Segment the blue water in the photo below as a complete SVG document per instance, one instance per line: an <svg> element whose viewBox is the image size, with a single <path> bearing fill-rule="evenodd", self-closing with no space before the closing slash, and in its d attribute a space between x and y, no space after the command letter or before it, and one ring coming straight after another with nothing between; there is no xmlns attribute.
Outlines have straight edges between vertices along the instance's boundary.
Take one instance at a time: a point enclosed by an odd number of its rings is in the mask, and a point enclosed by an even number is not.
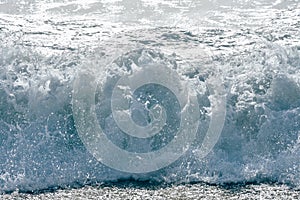
<svg viewBox="0 0 300 200"><path fill-rule="evenodd" d="M0 193L15 190L32 191L55 187L74 186L109 181L131 179L171 183L200 181L219 184L237 182L247 183L268 181L289 184L295 187L300 186L300 37L300 9L298 1L260 1L251 4L243 1L205 1L201 2L183 1L164 1L160 3L144 1L87 1L87 3L73 2L43 2L25 1L25 3L0 1L0 175ZM96 110L99 122L112 142L128 152L147 152L163 148L174 136L174 131L178 129L178 103L172 95L166 97L167 89L147 88L156 98L151 100L150 105L166 99L164 105L169 118L163 134L145 140L131 137L119 130L111 115L110 105L111 91L117 78L137 67L157 62L164 63L179 73L183 81L199 93L200 128L194 143L177 161L166 167L150 173L129 173L116 170L101 163L88 151L76 129L72 107L73 84L81 70L93 69L101 83L97 89ZM209 126L211 106L211 92L207 90L206 81L216 76L218 81L213 83L224 87L226 98L226 117L220 137L211 152L203 158L197 154L203 141L203 133ZM150 122L149 112L137 105L132 115L136 123L145 126ZM146 103L145 89L141 88L139 92Z"/></svg>

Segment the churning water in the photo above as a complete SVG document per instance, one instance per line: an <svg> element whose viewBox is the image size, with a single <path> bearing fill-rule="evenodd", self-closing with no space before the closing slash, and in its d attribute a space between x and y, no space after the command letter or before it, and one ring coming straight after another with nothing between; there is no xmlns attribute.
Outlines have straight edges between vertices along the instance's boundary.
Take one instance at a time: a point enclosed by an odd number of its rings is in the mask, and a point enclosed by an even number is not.
<svg viewBox="0 0 300 200"><path fill-rule="evenodd" d="M0 0L0 187L0 193L16 190L31 191L62 186L72 186L124 179L132 179L172 183L182 182L186 183L198 181L219 184L237 182L245 183L270 181L289 184L295 187L300 187L300 7L299 0L258 0L254 1L238 0L205 0L201 1L179 0L150 1L146 0L90 0L86 1L42 0L9 1Z"/></svg>

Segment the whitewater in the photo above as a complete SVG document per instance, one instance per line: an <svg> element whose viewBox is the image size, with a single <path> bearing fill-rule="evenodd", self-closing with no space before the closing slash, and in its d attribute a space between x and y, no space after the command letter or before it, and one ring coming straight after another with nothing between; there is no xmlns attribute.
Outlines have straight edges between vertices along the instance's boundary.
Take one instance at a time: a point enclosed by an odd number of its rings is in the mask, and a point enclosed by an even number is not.
<svg viewBox="0 0 300 200"><path fill-rule="evenodd" d="M69 188L100 183L132 180L171 184L200 182L218 185L236 183L270 183L285 184L294 188L300 188L300 7L299 0L279 1L258 0L194 1L103 0L73 1L18 1L12 2L1 0L0 8L0 194L14 191L31 192L57 188ZM83 133L92 126L89 119L101 126L105 138L124 152L142 155L152 152L161 152L151 155L155 162L142 157L132 159L141 159L141 165L127 165L120 155L116 161L114 151L99 150L91 136ZM124 85L137 89L125 98L136 99L131 101L130 113L126 115L131 121L122 122L119 111L127 105L121 103ZM175 152L176 156L165 154L159 149L168 149L170 144L183 144L182 140L188 143ZM207 151L201 145L208 140L206 133L221 133L213 135L215 142L207 143ZM93 115L84 115L93 103ZM124 78L133 76L134 82ZM143 130L141 136L137 130ZM176 136L177 131L183 134Z"/></svg>

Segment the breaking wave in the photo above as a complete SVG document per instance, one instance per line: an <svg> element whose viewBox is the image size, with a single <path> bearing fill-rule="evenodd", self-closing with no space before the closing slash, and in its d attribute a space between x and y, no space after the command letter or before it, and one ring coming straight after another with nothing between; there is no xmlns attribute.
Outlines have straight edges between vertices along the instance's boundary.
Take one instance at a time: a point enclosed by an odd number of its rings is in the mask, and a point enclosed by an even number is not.
<svg viewBox="0 0 300 200"><path fill-rule="evenodd" d="M33 48L19 45L2 44L0 51L0 155L0 187L3 192L18 189L24 191L30 191L54 187L128 179L156 181L169 183L202 181L210 183L253 182L262 182L266 180L300 186L300 167L299 163L300 151L299 135L300 131L300 54L297 48L275 44L252 33L235 34L235 43L230 47L210 47L206 42L209 35L219 35L225 33L217 29L210 29L197 36L189 32L165 28L128 32L101 44L93 50L83 50L56 52L48 55ZM180 125L177 112L179 104L175 96L164 97L168 92L167 88L148 85L137 90L134 95L139 95L144 103L148 100L144 93L151 90L157 101L164 102L167 115L173 119L166 119L168 124L163 134L146 139L136 138L124 134L113 121L110 105L111 92L120 75L138 67L150 63L168 65L170 69L177 70L184 82L188 82L191 90L197 91L200 114L199 118L200 128L195 141L181 157L170 165L149 173L133 173L119 171L101 164L88 150L80 138L75 125L72 107L73 84L80 70L93 69L102 82L96 92L96 114L108 137L114 144L127 151L146 152L162 148L174 138L174 130L178 130ZM207 156L199 158L199 150L210 121L213 101L218 101L208 89L208 81L213 76L219 81L210 83L224 86L226 98L226 115L223 129L217 142ZM149 122L149 112L136 103L132 116L137 124L145 127ZM121 49L122 53L116 53L114 49ZM247 44L241 37L248 40Z"/></svg>
<svg viewBox="0 0 300 200"><path fill-rule="evenodd" d="M0 194L17 190L27 192L62 187L74 187L102 182L125 180L133 180L166 183L181 183L202 182L216 184L271 182L288 184L300 188L300 41L299 4L298 0L280 1L257 0L252 2L240 0L212 1L208 0L198 1L92 1L48 1L4 2L0 4Z"/></svg>

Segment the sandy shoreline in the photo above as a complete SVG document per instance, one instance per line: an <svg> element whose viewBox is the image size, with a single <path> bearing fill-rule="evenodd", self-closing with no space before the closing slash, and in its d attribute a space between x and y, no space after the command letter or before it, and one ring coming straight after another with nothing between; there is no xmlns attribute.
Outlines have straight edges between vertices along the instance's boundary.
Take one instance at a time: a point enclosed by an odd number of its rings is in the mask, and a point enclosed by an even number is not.
<svg viewBox="0 0 300 200"><path fill-rule="evenodd" d="M300 199L300 190L292 189L285 185L271 185L267 184L251 185L216 186L204 184L203 183L182 185L176 185L163 187L155 186L147 186L137 185L133 183L127 183L125 184L102 185L96 186L87 186L76 189L69 189L59 190L52 192L45 192L37 194L27 194L15 192L11 194L0 195L0 199L78 199L121 199L172 199L176 200L183 199Z"/></svg>

